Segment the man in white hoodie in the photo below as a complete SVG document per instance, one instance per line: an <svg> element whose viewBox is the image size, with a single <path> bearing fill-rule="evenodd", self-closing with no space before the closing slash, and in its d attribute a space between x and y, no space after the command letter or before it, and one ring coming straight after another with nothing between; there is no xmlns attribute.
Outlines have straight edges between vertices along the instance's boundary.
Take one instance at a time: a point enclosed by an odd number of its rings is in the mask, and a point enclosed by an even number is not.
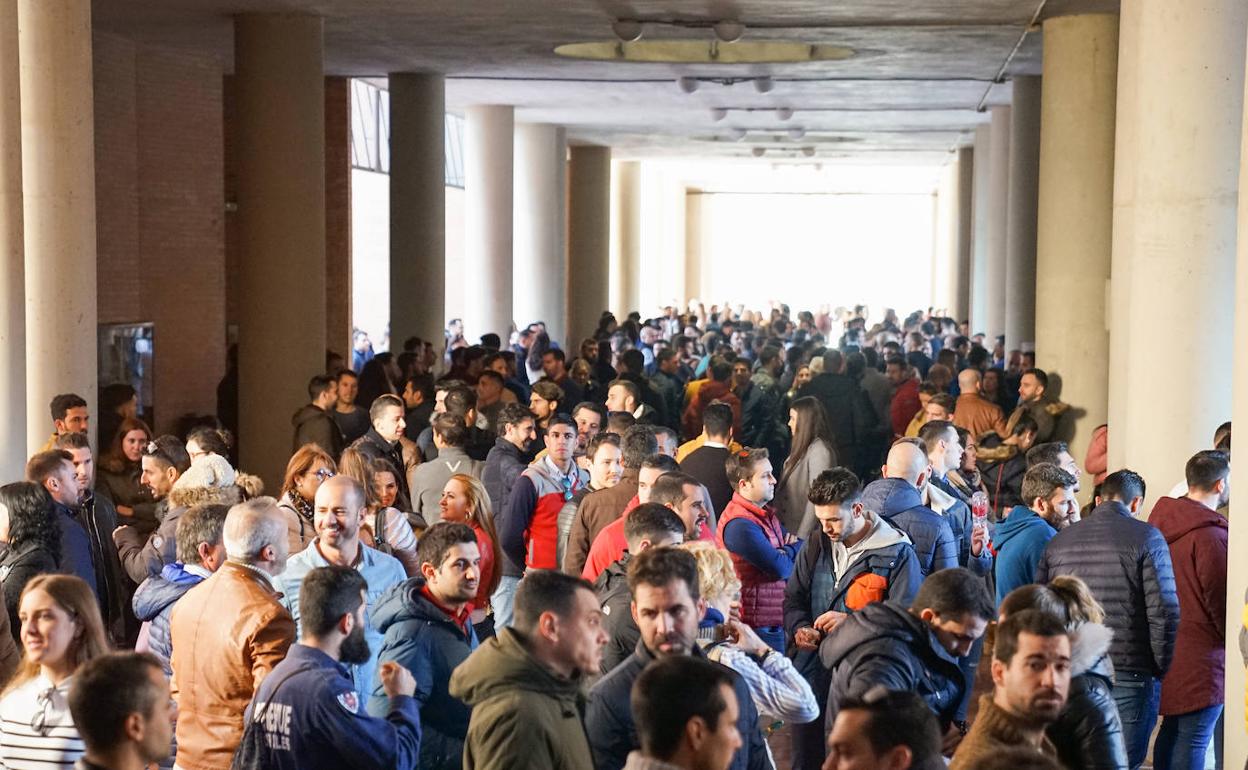
<svg viewBox="0 0 1248 770"><path fill-rule="evenodd" d="M784 614L786 636L795 642L794 665L803 674L820 700L820 716L808 724L793 724L793 767L798 770L818 769L824 761L824 726L826 703L830 682L828 672L819 662L817 650L822 639L829 634L849 615L872 603L890 600L907 607L918 591L923 576L909 537L863 505L861 484L857 476L844 467L823 471L813 482L808 495L822 530L802 544L785 591Z"/></svg>

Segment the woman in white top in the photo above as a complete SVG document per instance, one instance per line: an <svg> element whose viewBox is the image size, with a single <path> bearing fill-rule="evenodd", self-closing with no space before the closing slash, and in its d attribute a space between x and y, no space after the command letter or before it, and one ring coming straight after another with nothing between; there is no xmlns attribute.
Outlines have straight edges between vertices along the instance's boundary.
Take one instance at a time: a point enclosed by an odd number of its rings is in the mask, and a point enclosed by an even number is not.
<svg viewBox="0 0 1248 770"><path fill-rule="evenodd" d="M419 575L419 562L416 556L417 536L409 522L407 515L393 507L398 491L397 481L389 464L379 458L368 459L357 450L348 447L341 456L340 472L353 478L365 488L366 508L361 534L363 542L370 547L381 548L398 559L409 577ZM383 531L378 538L377 521L381 517Z"/></svg>
<svg viewBox="0 0 1248 770"><path fill-rule="evenodd" d="M107 652L109 648L96 598L88 585L76 576L45 574L30 580L23 593L18 607L24 656L18 670L0 697L0 765L13 770L65 768L77 761L84 753L84 746L70 715L67 698L73 674L84 663Z"/></svg>

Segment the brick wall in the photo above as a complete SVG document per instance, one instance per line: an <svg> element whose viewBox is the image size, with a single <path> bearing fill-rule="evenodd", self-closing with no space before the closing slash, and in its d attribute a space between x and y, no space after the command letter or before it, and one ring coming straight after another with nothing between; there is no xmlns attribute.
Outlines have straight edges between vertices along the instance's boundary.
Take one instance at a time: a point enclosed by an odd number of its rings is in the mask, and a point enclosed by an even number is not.
<svg viewBox="0 0 1248 770"><path fill-rule="evenodd" d="M215 413L215 390L225 365L225 281L223 203L222 70L219 62L209 57L135 42L98 32L94 41L97 183L97 220L99 321L103 323L152 322L155 326L155 431L168 432L182 413Z"/></svg>
<svg viewBox="0 0 1248 770"><path fill-rule="evenodd" d="M327 77L325 84L326 112L325 118L326 132L326 300L327 348L345 356L350 352L352 326L352 306L351 263L352 253L350 119L350 79L343 77Z"/></svg>

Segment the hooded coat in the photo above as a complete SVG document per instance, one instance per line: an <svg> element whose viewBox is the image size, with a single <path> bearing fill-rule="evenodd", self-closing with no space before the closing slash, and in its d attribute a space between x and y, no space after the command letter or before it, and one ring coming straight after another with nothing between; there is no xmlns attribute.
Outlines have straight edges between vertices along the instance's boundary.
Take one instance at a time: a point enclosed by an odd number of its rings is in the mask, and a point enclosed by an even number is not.
<svg viewBox="0 0 1248 770"><path fill-rule="evenodd" d="M497 636L486 641L451 674L449 693L472 708L464 749L463 770L507 768L511 770L587 770L594 766L583 722L585 699L581 678L563 678L539 663L526 648L519 631L505 627Z"/></svg>
<svg viewBox="0 0 1248 770"><path fill-rule="evenodd" d="M871 483L863 490L862 501L864 508L876 513L895 528L905 533L912 543L921 573L925 577L933 572L958 566L958 546L950 524L946 519L922 504L918 490L907 481L897 478L884 478Z"/></svg>
<svg viewBox="0 0 1248 770"><path fill-rule="evenodd" d="M825 723L830 730L839 709L839 703L848 698L860 698L871 688L882 685L887 689L913 692L921 697L940 721L942 732L952 723L963 697L965 680L957 659L945 649L923 620L898 603L888 601L868 605L846 618L821 644L819 652L821 662L831 673L831 684L827 702Z"/></svg>
<svg viewBox="0 0 1248 770"><path fill-rule="evenodd" d="M472 624L467 624L467 633L422 593L426 583L423 577L413 577L389 589L380 597L370 616L371 622L384 637L378 656L378 664L393 661L408 669L416 681L415 697L421 713L422 738L420 748L420 768L458 770L463 763L464 741L468 731L471 710L465 703L450 696L448 689L452 673L479 646ZM372 690L367 710L374 716L383 717L390 712L390 699L377 682Z"/></svg>
<svg viewBox="0 0 1248 770"><path fill-rule="evenodd" d="M1084 623L1071 633L1071 679L1066 705L1056 721L1046 728L1047 735L1056 747L1061 765L1069 770L1126 770L1129 765L1118 709L1112 695L1114 670L1109 651L1113 631L1099 623Z"/></svg>
<svg viewBox="0 0 1248 770"><path fill-rule="evenodd" d="M172 645L170 626L173 608L176 603L186 592L206 579L204 576L187 571L183 564L175 562L164 566L159 575L149 577L137 588L132 601L133 609L138 620L149 623L148 640L148 650L159 659L167 677L172 677L171 661Z"/></svg>
<svg viewBox="0 0 1248 770"><path fill-rule="evenodd" d="M218 487L212 486L175 487L167 497L168 510L156 531L144 541L136 530L124 528L115 532L113 536L119 554L122 570L136 583L141 583L149 577L159 575L165 565L176 561L176 537L177 525L182 515L193 506L203 504L235 505L241 501L241 491L236 485Z"/></svg>
<svg viewBox="0 0 1248 770"><path fill-rule="evenodd" d="M1006 519L997 526L993 538L993 547L997 555L995 569L996 600L999 605L1003 598L1016 588L1035 582L1037 569L1047 545L1057 533L1056 529L1047 521L1030 509L1020 505L1013 508Z"/></svg>
<svg viewBox="0 0 1248 770"><path fill-rule="evenodd" d="M1181 609L1172 665L1162 681L1160 711L1162 715L1184 714L1224 702L1226 604L1228 548L1228 521L1222 515L1191 499L1163 497L1154 506L1148 522L1159 529L1169 545L1179 603Z"/></svg>

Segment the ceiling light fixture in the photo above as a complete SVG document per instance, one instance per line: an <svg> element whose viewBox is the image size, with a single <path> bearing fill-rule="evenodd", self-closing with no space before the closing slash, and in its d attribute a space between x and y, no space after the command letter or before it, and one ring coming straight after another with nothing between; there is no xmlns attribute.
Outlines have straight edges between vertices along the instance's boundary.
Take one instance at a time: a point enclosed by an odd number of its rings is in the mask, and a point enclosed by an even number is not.
<svg viewBox="0 0 1248 770"><path fill-rule="evenodd" d="M734 128L729 131L728 136L734 141L742 141L747 135L747 131L742 128Z"/></svg>
<svg viewBox="0 0 1248 770"><path fill-rule="evenodd" d="M813 157L816 152L816 148L812 146L806 146L801 149L802 154L806 157Z"/></svg>
<svg viewBox="0 0 1248 770"><path fill-rule="evenodd" d="M643 33L643 27L641 22L629 19L618 19L612 22L612 29L615 35L623 42L634 42L640 39Z"/></svg>
<svg viewBox="0 0 1248 770"><path fill-rule="evenodd" d="M752 155L756 158L760 158L764 156L767 151L765 147L754 147L751 151Z"/></svg>
<svg viewBox="0 0 1248 770"><path fill-rule="evenodd" d="M745 31L745 25L735 20L722 20L713 24L713 29L716 36L720 41L727 43L734 43L741 39Z"/></svg>
<svg viewBox="0 0 1248 770"><path fill-rule="evenodd" d="M775 84L773 79L769 76L754 78L753 82L756 92L764 94L771 92L774 88Z"/></svg>
<svg viewBox="0 0 1248 770"><path fill-rule="evenodd" d="M691 94L697 91L699 86L698 80L694 77L684 76L677 79L677 84L681 91L687 94Z"/></svg>
<svg viewBox="0 0 1248 770"><path fill-rule="evenodd" d="M790 120L794 114L793 108L783 107L776 110L776 114L779 120L784 121Z"/></svg>
<svg viewBox="0 0 1248 770"><path fill-rule="evenodd" d="M719 122L725 119L728 112L726 108L718 107L710 109L712 120Z"/></svg>
<svg viewBox="0 0 1248 770"><path fill-rule="evenodd" d="M797 127L788 129L787 134L789 139L796 141L804 138L806 132L804 128Z"/></svg>

